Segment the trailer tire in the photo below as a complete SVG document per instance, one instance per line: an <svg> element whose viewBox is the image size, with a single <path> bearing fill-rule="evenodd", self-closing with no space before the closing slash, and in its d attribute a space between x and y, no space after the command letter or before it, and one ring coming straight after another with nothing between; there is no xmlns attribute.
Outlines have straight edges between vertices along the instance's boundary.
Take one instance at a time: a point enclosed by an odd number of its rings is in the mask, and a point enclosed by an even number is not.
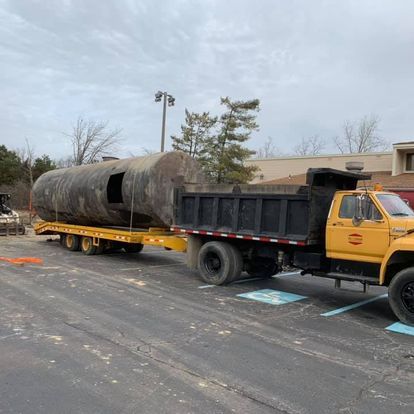
<svg viewBox="0 0 414 414"><path fill-rule="evenodd" d="M242 270L243 264L241 253L236 247L224 242L213 241L205 243L200 249L198 257L198 268L201 276L204 281L209 284L220 285L229 283L239 278Z"/></svg>
<svg viewBox="0 0 414 414"><path fill-rule="evenodd" d="M73 251L79 251L80 249L80 241L78 236L70 234L67 234L65 237L65 246L68 250Z"/></svg>
<svg viewBox="0 0 414 414"><path fill-rule="evenodd" d="M97 245L96 248L96 253L94 254L99 254L97 255L104 253L106 245L102 239L101 241L100 239L98 247Z"/></svg>
<svg viewBox="0 0 414 414"><path fill-rule="evenodd" d="M97 246L93 245L93 240L91 237L87 237L85 236L81 238L81 244L80 242L81 250L85 255L95 255L97 252Z"/></svg>
<svg viewBox="0 0 414 414"><path fill-rule="evenodd" d="M128 243L123 247L126 253L137 253L141 252L144 246L143 244L139 243Z"/></svg>
<svg viewBox="0 0 414 414"><path fill-rule="evenodd" d="M394 276L391 281L388 290L389 303L392 310L401 322L408 325L414 326L414 266L401 271Z"/></svg>
<svg viewBox="0 0 414 414"><path fill-rule="evenodd" d="M261 257L263 258L256 258L250 261L246 265L246 271L249 275L253 277L264 278L269 278L278 273L279 269L277 264L273 259L267 258Z"/></svg>
<svg viewBox="0 0 414 414"><path fill-rule="evenodd" d="M64 234L59 234L59 242L62 247L65 247L66 239L65 241L66 235Z"/></svg>

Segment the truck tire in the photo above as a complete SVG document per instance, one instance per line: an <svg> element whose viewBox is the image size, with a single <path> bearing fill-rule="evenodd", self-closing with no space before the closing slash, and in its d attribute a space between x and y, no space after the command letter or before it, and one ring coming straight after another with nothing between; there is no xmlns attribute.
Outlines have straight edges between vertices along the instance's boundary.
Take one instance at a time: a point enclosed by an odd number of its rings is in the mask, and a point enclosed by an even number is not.
<svg viewBox="0 0 414 414"><path fill-rule="evenodd" d="M233 276L230 281L232 282L237 280L241 278L241 274L243 270L244 264L242 254L240 250L235 246L231 244L227 244L229 248L233 255L234 265Z"/></svg>
<svg viewBox="0 0 414 414"><path fill-rule="evenodd" d="M67 234L65 238L65 246L68 250L73 251L79 251L80 249L80 241L78 236L70 234Z"/></svg>
<svg viewBox="0 0 414 414"><path fill-rule="evenodd" d="M388 290L389 304L394 313L402 323L409 325L414 326L414 266L401 271L394 276L391 281Z"/></svg>
<svg viewBox="0 0 414 414"><path fill-rule="evenodd" d="M269 258L265 258L256 258L250 261L246 265L246 271L249 275L253 277L264 278L269 278L278 273L278 267L277 263L273 260Z"/></svg>
<svg viewBox="0 0 414 414"><path fill-rule="evenodd" d="M95 255L97 252L97 246L93 245L93 239L90 237L82 237L81 239L80 248L81 246L81 251L86 255Z"/></svg>
<svg viewBox="0 0 414 414"><path fill-rule="evenodd" d="M224 242L213 241L205 243L200 249L198 257L198 269L203 280L209 284L220 285L229 283L239 278L242 270L243 264L241 253L236 247Z"/></svg>
<svg viewBox="0 0 414 414"><path fill-rule="evenodd" d="M65 245L66 241L65 242L66 235L64 234L59 234L59 242L62 247L65 247L66 243Z"/></svg>
<svg viewBox="0 0 414 414"><path fill-rule="evenodd" d="M124 248L125 252L130 253L137 253L141 252L144 246L140 243L129 243L124 245L126 246L122 247Z"/></svg>

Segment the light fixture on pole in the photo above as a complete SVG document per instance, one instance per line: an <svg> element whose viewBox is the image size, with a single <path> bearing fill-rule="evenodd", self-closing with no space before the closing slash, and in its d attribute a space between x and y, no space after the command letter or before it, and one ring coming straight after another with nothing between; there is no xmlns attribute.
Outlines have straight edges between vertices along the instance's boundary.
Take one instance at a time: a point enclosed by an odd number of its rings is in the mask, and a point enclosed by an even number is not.
<svg viewBox="0 0 414 414"><path fill-rule="evenodd" d="M175 102L175 98L171 95L166 92L158 91L155 95L155 102L161 102L162 99L163 101L163 112L162 123L161 144L161 152L164 152L165 141L166 119L166 115L167 103L169 107L170 106L174 106Z"/></svg>

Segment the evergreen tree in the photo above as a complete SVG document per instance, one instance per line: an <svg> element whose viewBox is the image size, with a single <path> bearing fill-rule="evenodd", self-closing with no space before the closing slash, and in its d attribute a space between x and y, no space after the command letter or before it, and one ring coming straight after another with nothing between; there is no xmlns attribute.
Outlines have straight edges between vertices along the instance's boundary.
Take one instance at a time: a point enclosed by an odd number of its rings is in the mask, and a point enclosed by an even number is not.
<svg viewBox="0 0 414 414"><path fill-rule="evenodd" d="M190 155L191 157L199 159L200 163L203 164L203 160L206 155L206 150L211 137L210 132L217 122L217 117L211 117L208 112L204 112L201 114L190 112L185 108L185 124L181 126L181 136L171 136L172 140L172 146L174 150L180 150Z"/></svg>
<svg viewBox="0 0 414 414"><path fill-rule="evenodd" d="M51 158L47 155L45 154L40 157L36 158L33 164L32 171L33 169L33 180L36 180L41 175L46 172L51 170L56 169L56 165L54 161L50 159Z"/></svg>
<svg viewBox="0 0 414 414"><path fill-rule="evenodd" d="M20 159L18 155L15 151L9 151L4 145L0 145L0 185L5 184L3 185L12 184L19 179L21 175L22 167Z"/></svg>
<svg viewBox="0 0 414 414"><path fill-rule="evenodd" d="M257 166L245 166L244 163L254 152L242 145L250 138L252 132L258 130L258 125L256 121L256 114L259 110L260 101L257 99L245 101L231 101L229 97L221 98L221 104L225 106L226 110L220 117L219 121L220 127L216 136L208 142L208 146L207 150L208 156L204 164L206 172L212 182L219 183L245 183L253 179L254 174L257 170Z"/></svg>

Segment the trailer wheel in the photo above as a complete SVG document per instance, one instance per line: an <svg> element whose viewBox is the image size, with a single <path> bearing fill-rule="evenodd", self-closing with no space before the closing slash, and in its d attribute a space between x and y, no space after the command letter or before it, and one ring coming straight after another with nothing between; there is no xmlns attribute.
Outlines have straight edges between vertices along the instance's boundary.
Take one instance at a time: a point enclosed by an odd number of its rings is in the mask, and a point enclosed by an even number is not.
<svg viewBox="0 0 414 414"><path fill-rule="evenodd" d="M403 270L396 274L392 279L389 286L388 293L389 303L394 313L399 319L403 323L414 326L414 266Z"/></svg>
<svg viewBox="0 0 414 414"><path fill-rule="evenodd" d="M93 239L90 237L82 237L81 242L81 250L84 254L89 255L95 255L97 252L97 246L94 246L93 243Z"/></svg>
<svg viewBox="0 0 414 414"><path fill-rule="evenodd" d="M106 246L106 242L105 244L103 240L100 240L99 245L94 247L96 247L96 253L94 253L98 255L104 253Z"/></svg>
<svg viewBox="0 0 414 414"><path fill-rule="evenodd" d="M141 252L144 246L143 244L139 243L128 243L123 247L126 253L137 253Z"/></svg>
<svg viewBox="0 0 414 414"><path fill-rule="evenodd" d="M78 236L70 234L67 234L65 238L65 245L68 250L72 251L76 251L80 250L80 241Z"/></svg>
<svg viewBox="0 0 414 414"><path fill-rule="evenodd" d="M209 284L220 285L229 283L239 278L242 270L243 264L241 253L236 247L224 242L218 242L217 241L205 243L200 249L198 257L198 268L201 276L204 281Z"/></svg>
<svg viewBox="0 0 414 414"><path fill-rule="evenodd" d="M277 263L273 260L269 258L265 258L256 258L250 261L246 265L246 271L250 276L254 277L265 278L269 278L278 273L278 267Z"/></svg>
<svg viewBox="0 0 414 414"><path fill-rule="evenodd" d="M66 244L66 235L64 234L59 234L59 243L63 248Z"/></svg>
<svg viewBox="0 0 414 414"><path fill-rule="evenodd" d="M109 242L107 241L105 252L108 253L114 253L119 251L123 249L123 244L125 243L112 241Z"/></svg>

